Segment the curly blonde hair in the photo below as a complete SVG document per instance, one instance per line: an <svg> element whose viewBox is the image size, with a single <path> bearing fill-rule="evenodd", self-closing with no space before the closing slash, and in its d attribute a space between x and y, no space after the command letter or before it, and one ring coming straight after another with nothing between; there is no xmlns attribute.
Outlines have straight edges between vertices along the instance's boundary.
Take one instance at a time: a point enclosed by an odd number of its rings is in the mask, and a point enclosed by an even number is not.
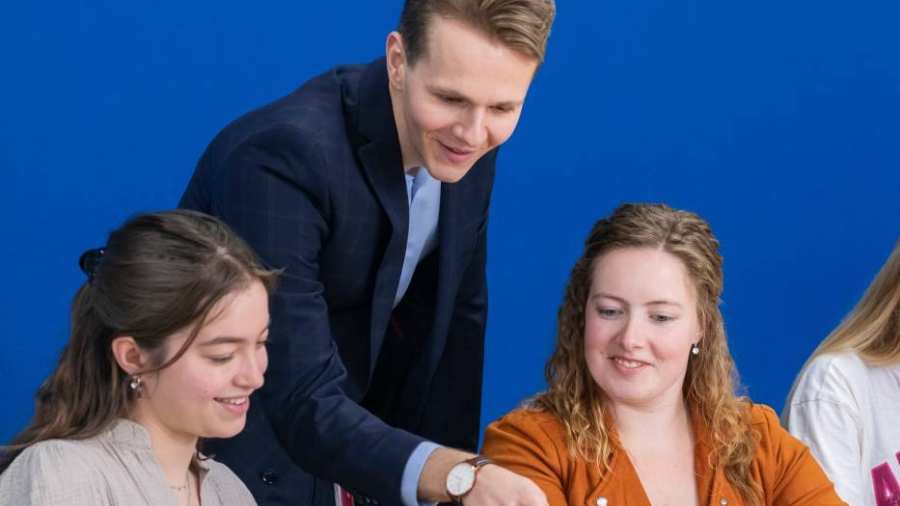
<svg viewBox="0 0 900 506"><path fill-rule="evenodd" d="M722 260L716 240L708 223L694 213L673 209L663 204L625 204L616 209L612 215L597 222L586 240L583 253L572 270L558 316L558 331L555 349L545 368L548 389L534 398L530 405L553 413L565 427L569 449L573 454L597 463L605 472L609 471L612 449L610 431L611 417L604 405L603 393L587 369L584 351L585 310L591 284L593 268L598 258L610 250L629 247L659 248L682 260L697 292L698 321L702 330L702 353L691 356L683 386L683 395L689 411L709 428L714 448L710 464L722 466L726 478L749 505L762 505L762 492L751 479L750 467L758 440L751 428L749 401L735 394L738 381L736 369L728 348L719 302L723 286Z"/></svg>

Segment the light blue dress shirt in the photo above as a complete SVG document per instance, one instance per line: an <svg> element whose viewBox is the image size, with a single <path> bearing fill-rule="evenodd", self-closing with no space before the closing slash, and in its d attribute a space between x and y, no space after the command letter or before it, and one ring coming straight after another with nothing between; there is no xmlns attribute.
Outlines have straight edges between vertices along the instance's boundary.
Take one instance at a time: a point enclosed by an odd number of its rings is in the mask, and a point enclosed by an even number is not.
<svg viewBox="0 0 900 506"><path fill-rule="evenodd" d="M441 182L433 178L424 167L405 172L409 207L409 219L408 238L404 260L398 285L394 300L394 308L400 302L408 287L416 267L421 259L427 256L437 245L437 231L440 203ZM419 506L433 503L419 502L417 498L417 487L426 461L431 453L440 446L431 442L424 442L419 444L409 458L404 468L401 483L401 496L405 506Z"/></svg>
<svg viewBox="0 0 900 506"><path fill-rule="evenodd" d="M425 167L408 171L405 175L406 179L409 210L408 236L405 254L399 281L393 304L394 308L400 302L408 287L416 267L421 259L428 255L436 247L440 201L441 183L432 177Z"/></svg>

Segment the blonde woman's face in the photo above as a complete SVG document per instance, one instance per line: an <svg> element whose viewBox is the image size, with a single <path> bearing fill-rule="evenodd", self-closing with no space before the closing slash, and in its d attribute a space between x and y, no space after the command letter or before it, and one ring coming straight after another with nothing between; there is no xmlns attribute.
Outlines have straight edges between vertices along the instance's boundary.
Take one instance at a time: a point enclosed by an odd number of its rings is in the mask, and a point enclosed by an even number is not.
<svg viewBox="0 0 900 506"><path fill-rule="evenodd" d="M692 345L700 339L695 290L681 261L669 253L651 248L623 248L607 252L595 262L590 290L585 310L585 354L587 365L594 380L614 406L652 407L682 401L682 389Z"/></svg>

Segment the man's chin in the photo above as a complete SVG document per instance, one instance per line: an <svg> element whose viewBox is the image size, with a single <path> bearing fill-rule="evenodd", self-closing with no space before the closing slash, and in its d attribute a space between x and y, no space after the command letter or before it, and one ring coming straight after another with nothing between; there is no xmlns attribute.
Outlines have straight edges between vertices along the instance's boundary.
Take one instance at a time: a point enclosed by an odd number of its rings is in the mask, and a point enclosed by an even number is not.
<svg viewBox="0 0 900 506"><path fill-rule="evenodd" d="M431 176L442 183L456 183L462 179L467 174L469 169L457 169L443 170L440 169L436 170L428 170Z"/></svg>
<svg viewBox="0 0 900 506"><path fill-rule="evenodd" d="M429 174L435 179L443 183L455 183L459 181L471 170L474 165L474 163L463 165L451 164L444 162L439 163L432 163L428 165Z"/></svg>

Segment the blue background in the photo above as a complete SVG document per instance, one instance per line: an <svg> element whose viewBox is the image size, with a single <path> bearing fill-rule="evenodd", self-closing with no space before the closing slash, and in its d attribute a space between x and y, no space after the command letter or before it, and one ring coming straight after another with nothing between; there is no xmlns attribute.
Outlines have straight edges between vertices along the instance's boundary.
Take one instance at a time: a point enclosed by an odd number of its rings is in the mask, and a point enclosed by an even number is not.
<svg viewBox="0 0 900 506"><path fill-rule="evenodd" d="M722 2L711 0L636 0L627 2L561 1L545 64L534 82L517 132L502 151L491 216L489 258L490 305L483 417L486 424L543 387L543 364L551 352L556 312L568 272L592 223L623 201L661 201L702 214L718 232L726 262L724 311L734 354L751 397L780 409L792 379L810 351L854 304L897 240L900 211L900 7L895 0ZM206 142L231 118L282 95L336 63L365 62L382 54L385 36L397 21L401 1L282 2L137 2L11 3L1 16L0 145L3 289L0 367L0 440L8 440L30 419L33 392L52 367L67 335L69 301L83 279L75 264L81 251L103 243L107 232L132 213L174 207Z"/></svg>

